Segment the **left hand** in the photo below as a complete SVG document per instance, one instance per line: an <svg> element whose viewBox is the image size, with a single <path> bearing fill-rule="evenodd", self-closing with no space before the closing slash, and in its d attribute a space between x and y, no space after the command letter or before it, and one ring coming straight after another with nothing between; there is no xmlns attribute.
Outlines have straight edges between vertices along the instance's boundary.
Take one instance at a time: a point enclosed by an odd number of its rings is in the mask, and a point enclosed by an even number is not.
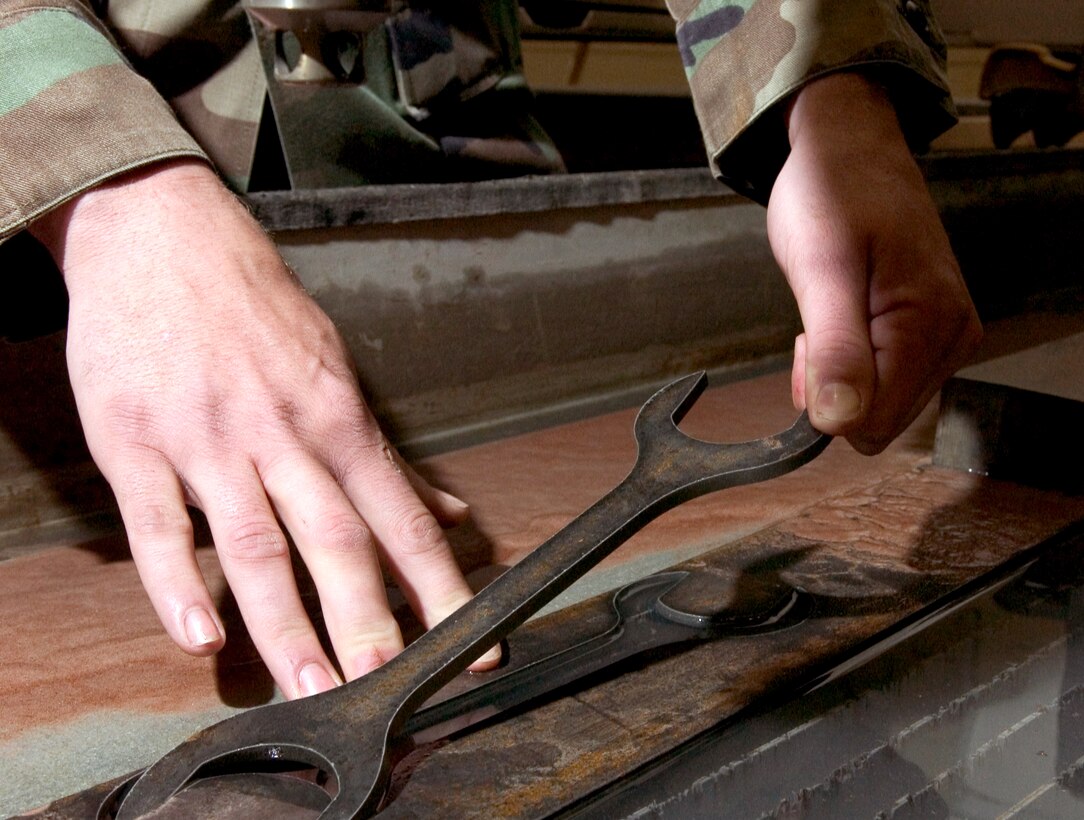
<svg viewBox="0 0 1084 820"><path fill-rule="evenodd" d="M903 136L890 101L882 88L855 73L840 73L815 81L797 93L787 120L792 150L775 184L768 207L768 233L773 251L796 297L805 332L796 339L791 391L797 408L808 408L813 425L824 432L845 437L862 454L879 453L916 417L947 377L969 360L981 337L981 327L933 201Z"/></svg>
<svg viewBox="0 0 1084 820"><path fill-rule="evenodd" d="M62 269L69 292L68 361L72 387L90 451L116 496L139 574L164 627L179 647L194 655L209 655L224 645L224 628L194 555L193 529L186 503L204 511L229 586L260 655L287 698L313 694L371 671L403 649L402 635L387 602L381 564L386 566L425 625L430 628L472 597L441 527L465 520L467 505L420 480L391 448L362 398L348 349L335 327L289 272L270 239L207 165L195 160L175 160L135 169L82 194L39 220L32 228ZM314 582L337 664L325 651L297 590L287 531ZM475 663L477 670L500 661L496 650Z"/></svg>

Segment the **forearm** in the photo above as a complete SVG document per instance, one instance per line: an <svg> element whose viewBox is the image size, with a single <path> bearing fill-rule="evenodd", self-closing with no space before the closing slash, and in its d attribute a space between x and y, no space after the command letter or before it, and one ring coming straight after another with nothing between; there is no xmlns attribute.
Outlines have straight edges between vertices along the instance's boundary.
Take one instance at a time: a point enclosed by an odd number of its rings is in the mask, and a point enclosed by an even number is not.
<svg viewBox="0 0 1084 820"><path fill-rule="evenodd" d="M170 239L163 231L163 208L180 219L187 217L181 209L203 206L212 211L223 205L241 207L207 164L200 159L182 157L150 163L116 175L98 185L76 193L35 220L27 229L52 255L75 298L83 287L97 287L106 283L88 281L88 276L107 276L109 271L96 262L104 256L127 252L148 254L158 249L147 244L156 240L164 244ZM265 239L253 222L252 237L263 243ZM230 242L242 242L245 236L231 237Z"/></svg>
<svg viewBox="0 0 1084 820"><path fill-rule="evenodd" d="M836 72L806 85L789 99L783 109L783 124L786 130L788 143L791 147L805 140L820 140L830 138L838 142L856 141L864 145L882 145L888 150L908 150L897 112L887 91L880 83L858 71Z"/></svg>

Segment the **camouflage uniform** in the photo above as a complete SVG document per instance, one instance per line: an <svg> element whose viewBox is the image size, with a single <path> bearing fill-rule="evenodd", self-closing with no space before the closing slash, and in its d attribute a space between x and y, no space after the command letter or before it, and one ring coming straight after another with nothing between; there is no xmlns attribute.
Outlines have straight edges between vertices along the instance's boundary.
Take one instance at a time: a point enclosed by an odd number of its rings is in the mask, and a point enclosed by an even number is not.
<svg viewBox="0 0 1084 820"><path fill-rule="evenodd" d="M57 204L119 173L169 157L208 156L236 189L246 190L268 89L242 4L217 0L0 0L0 242ZM788 151L777 103L811 79L827 72L859 66L876 74L892 91L908 136L916 147L951 123L951 108L942 68L944 49L923 0L666 0L677 22L677 36L714 170L733 187L763 201ZM388 75L369 82L393 119L407 125L407 134L443 156L470 158L496 175L502 162L521 172L558 169L561 163L529 117L490 120L501 105L475 106L474 101L522 96L514 0L422 4L403 0L385 27L372 32L390 56ZM427 130L427 119L441 130Z"/></svg>
<svg viewBox="0 0 1084 820"><path fill-rule="evenodd" d="M0 0L0 241L21 229L34 217L107 177L162 158L206 155L236 190L247 191L268 90L264 70L242 3L217 0ZM391 134L411 144L411 163L428 153L448 175L463 178L561 170L561 160L524 103L529 95L522 79L515 0L478 0L470 3L410 7L394 1L386 25L368 33L365 51L387 56L383 63L366 62L366 86L374 118L362 127L377 135ZM395 168L388 151L383 164L408 177L411 168Z"/></svg>
<svg viewBox="0 0 1084 820"><path fill-rule="evenodd" d="M946 45L925 0L666 0L677 23L677 39L714 173L736 190L764 203L789 149L778 103L818 76L845 69L858 69L882 82L892 95L905 134L914 150L920 150L956 121L945 73Z"/></svg>

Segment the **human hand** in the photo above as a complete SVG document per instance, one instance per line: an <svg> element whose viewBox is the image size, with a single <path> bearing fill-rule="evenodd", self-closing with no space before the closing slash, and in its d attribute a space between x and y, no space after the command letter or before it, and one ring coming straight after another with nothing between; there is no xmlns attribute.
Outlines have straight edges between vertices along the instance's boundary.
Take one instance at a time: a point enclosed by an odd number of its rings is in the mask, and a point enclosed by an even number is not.
<svg viewBox="0 0 1084 820"><path fill-rule="evenodd" d="M391 449L362 400L348 351L331 322L297 283L262 230L206 165L188 160L151 166L90 191L37 222L31 230L50 249L64 274L70 297L67 351L71 381L90 451L115 493L141 579L167 632L182 649L194 655L209 655L223 646L224 631L195 559L188 503L205 512L224 572L254 643L280 688L290 698L326 690L340 679L303 608L291 566L284 524L315 583L338 665L346 679L354 679L393 657L403 646L398 626L389 609L380 564L381 557L425 625L430 628L472 596L440 527L464 521L467 505L423 482ZM500 651L481 658L475 669L494 665Z"/></svg>
<svg viewBox="0 0 1084 820"><path fill-rule="evenodd" d="M773 251L796 297L804 328L795 345L791 392L797 408L808 408L813 425L826 433L844 437L861 453L877 454L916 417L947 377L967 361L981 339L981 327L934 204L902 134L892 104L882 89L856 74L841 73L815 81L798 93L789 112L790 154L773 188L768 207L768 233Z"/></svg>

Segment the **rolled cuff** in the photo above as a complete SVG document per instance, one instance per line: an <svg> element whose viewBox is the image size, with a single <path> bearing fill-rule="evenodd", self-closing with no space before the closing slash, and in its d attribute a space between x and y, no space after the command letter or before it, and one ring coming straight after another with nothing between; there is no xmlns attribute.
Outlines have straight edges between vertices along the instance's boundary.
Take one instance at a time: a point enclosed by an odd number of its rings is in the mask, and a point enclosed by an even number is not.
<svg viewBox="0 0 1084 820"><path fill-rule="evenodd" d="M152 86L133 71L104 32L70 5L47 8L36 2L31 10L0 11L0 59L5 75L0 82L0 241L26 227L33 220L84 191L111 178L147 164L174 157L207 158Z"/></svg>
<svg viewBox="0 0 1084 820"><path fill-rule="evenodd" d="M924 1L856 0L846 3L821 0L800 3L772 0L739 3L710 0L691 3L674 0L669 2L678 19L677 36L713 172L735 190L764 203L790 150L782 114L785 102L810 81L841 70L862 71L883 85L891 95L905 135L913 150L920 151L955 122L955 111L947 84L944 41Z"/></svg>

